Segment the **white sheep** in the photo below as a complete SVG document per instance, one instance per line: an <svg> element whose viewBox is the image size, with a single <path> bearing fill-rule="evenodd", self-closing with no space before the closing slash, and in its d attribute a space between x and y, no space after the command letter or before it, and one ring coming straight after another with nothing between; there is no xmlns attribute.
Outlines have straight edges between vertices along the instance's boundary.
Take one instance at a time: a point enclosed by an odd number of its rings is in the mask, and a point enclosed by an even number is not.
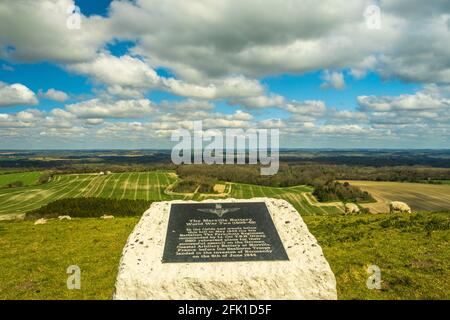
<svg viewBox="0 0 450 320"><path fill-rule="evenodd" d="M394 201L389 204L390 212L391 213L399 212L402 213L411 213L411 209L406 203L398 201Z"/></svg>
<svg viewBox="0 0 450 320"><path fill-rule="evenodd" d="M360 209L356 204L352 203L346 203L345 206L345 213L347 214L360 213Z"/></svg>

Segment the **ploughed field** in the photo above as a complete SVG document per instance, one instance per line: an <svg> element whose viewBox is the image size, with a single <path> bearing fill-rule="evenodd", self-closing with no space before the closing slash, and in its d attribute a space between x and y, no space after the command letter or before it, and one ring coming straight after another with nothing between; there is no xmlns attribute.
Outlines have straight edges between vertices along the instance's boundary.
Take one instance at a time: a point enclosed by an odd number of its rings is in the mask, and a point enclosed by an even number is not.
<svg viewBox="0 0 450 320"><path fill-rule="evenodd" d="M190 200L203 200L209 198L218 198L231 197L245 199L256 197L271 197L285 199L295 206L298 211L307 215L322 215L339 213L343 212L342 206L318 204L310 194L312 189L306 186L299 186L287 188L279 188L233 183L226 183L223 192L219 194L210 194L192 193L186 194L170 192L171 188L179 179L173 172L163 171L154 171L150 172L137 172L115 173L103 175L97 174L71 174L54 176L51 181L45 184L15 188L6 188L0 189L0 217L20 215L39 208L50 202L66 198L93 197L119 199L136 199L151 201L159 201L179 199Z"/></svg>
<svg viewBox="0 0 450 320"><path fill-rule="evenodd" d="M362 181L349 181L350 184L359 187L363 190L369 192L378 202L361 205L376 213L387 212L391 201L401 201L407 203L413 211L435 211L450 210L450 184L436 184L414 183L390 182Z"/></svg>

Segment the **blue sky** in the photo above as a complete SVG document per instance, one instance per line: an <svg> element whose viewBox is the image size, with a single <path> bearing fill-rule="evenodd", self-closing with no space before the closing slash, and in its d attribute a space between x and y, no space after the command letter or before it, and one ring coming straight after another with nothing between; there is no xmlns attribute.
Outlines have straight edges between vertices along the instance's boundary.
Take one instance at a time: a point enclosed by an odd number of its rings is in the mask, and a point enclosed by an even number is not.
<svg viewBox="0 0 450 320"><path fill-rule="evenodd" d="M448 61L450 16L447 8L438 1L430 4L428 15L419 20L423 9L418 2L417 9L405 12L401 1L371 3L379 5L382 18L380 28L369 27L364 11L371 2L350 1L343 3L332 2L310 7L309 1L301 1L292 8L281 5L284 0L277 0L262 7L252 0L244 5L234 1L218 6L199 0L188 2L153 0L125 1L53 0L54 8L51 12L39 3L26 0L29 6L0 5L0 106L0 149L21 148L155 148L171 146L170 135L172 130L189 127L193 120L203 120L206 128L213 130L263 128L280 129L282 147L389 148L445 148L449 146L450 66ZM80 28L71 29L65 24L74 16L66 11L74 4L80 7ZM427 31L412 34L411 29ZM43 15L54 15L42 20Z"/></svg>

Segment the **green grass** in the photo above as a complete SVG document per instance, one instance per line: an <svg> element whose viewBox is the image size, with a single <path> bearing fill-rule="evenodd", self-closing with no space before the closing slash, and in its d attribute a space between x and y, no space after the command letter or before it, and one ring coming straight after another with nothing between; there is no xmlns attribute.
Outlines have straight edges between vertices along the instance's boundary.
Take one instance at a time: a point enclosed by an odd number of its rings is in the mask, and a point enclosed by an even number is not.
<svg viewBox="0 0 450 320"><path fill-rule="evenodd" d="M284 199L291 203L302 215L325 215L342 213L343 211L335 206L311 206L302 193L308 192L312 192L312 188L305 186L298 186L286 188L281 188L269 187L245 184L239 184L233 183L232 186L230 196L236 198L247 199L255 197L267 197Z"/></svg>
<svg viewBox="0 0 450 320"><path fill-rule="evenodd" d="M450 265L450 250L448 246L450 236L449 213L426 213L406 215L359 215L307 216L303 217L313 235L317 238L336 276L339 299L450 299ZM129 217L110 220L87 218L65 221L52 220L44 225L35 225L30 221L0 222L0 295L0 299L111 299L121 253L127 238L140 217ZM368 276L367 267L374 264L381 268L382 290L368 290L365 284ZM81 269L81 290L68 290L66 286L67 275L66 270L69 265L78 265Z"/></svg>
<svg viewBox="0 0 450 320"><path fill-rule="evenodd" d="M450 213L427 213L420 214L410 214L402 216L385 214L375 215L349 216L306 216L304 219L313 235L317 238L332 269L337 279L338 299L450 299L450 249L448 245L450 238ZM367 271L368 266L374 264L381 268L382 290L369 290L366 286L366 281L369 275Z"/></svg>
<svg viewBox="0 0 450 320"><path fill-rule="evenodd" d="M121 253L127 238L140 217L116 218L112 220L94 219L86 218L67 221L61 221L53 220L44 225L35 225L30 221L8 222L0 222L0 299L111 299L113 292ZM81 290L68 290L66 283L68 276L65 271L71 265L78 265L81 270Z"/></svg>
<svg viewBox="0 0 450 320"><path fill-rule="evenodd" d="M39 172L35 171L37 172L32 172L10 173L5 173L0 174L0 188L4 187L10 183L20 181L22 182L24 186L29 186L37 184L38 180L42 173L43 172Z"/></svg>

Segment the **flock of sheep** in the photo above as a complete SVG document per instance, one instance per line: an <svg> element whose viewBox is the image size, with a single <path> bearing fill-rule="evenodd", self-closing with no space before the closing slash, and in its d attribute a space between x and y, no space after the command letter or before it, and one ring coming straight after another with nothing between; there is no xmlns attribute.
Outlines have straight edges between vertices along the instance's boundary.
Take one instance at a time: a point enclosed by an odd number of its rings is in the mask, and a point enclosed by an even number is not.
<svg viewBox="0 0 450 320"><path fill-rule="evenodd" d="M411 209L406 203L398 201L394 201L389 204L390 213L412 213ZM355 214L360 213L361 210L360 210L359 206L353 203L346 203L345 206L345 213L348 214Z"/></svg>

